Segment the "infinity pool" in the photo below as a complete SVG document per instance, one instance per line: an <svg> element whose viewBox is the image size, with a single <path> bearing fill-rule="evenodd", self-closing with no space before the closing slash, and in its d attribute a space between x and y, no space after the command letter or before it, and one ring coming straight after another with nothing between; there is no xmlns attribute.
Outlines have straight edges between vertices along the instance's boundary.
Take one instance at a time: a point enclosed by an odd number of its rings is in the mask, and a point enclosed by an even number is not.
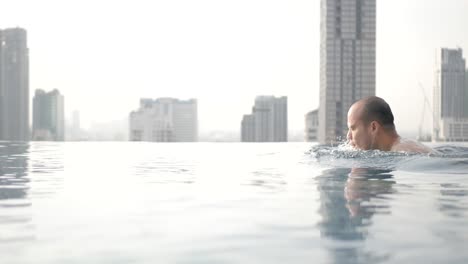
<svg viewBox="0 0 468 264"><path fill-rule="evenodd" d="M20 143L0 142L0 263L297 263L468 263L468 144L436 145L439 153L431 156L400 153L360 152L305 143L143 143L121 142L103 143L81 142L54 143L42 142Z"/></svg>

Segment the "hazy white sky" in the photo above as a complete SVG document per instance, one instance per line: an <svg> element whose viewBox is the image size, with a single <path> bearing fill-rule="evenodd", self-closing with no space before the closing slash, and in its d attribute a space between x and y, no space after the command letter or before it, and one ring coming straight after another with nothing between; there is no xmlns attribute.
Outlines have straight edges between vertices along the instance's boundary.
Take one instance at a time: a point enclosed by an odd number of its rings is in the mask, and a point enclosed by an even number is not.
<svg viewBox="0 0 468 264"><path fill-rule="evenodd" d="M2 0L0 19L0 28L20 26L27 29L30 49L31 97L37 88L49 90L57 88L65 95L67 117L75 109L80 111L83 124L125 119L131 110L137 109L141 97L159 97L198 98L200 131L221 130L239 130L242 115L250 112L256 95L288 96L289 124L290 130L302 130L304 126L304 114L318 107L319 83L320 0L206 0L124 1ZM436 49L442 47L462 47L468 55L468 35L466 30L468 9L468 0L377 0L377 94L389 102L395 114L397 129L401 131L417 131L421 119L423 99L418 83L422 83L432 103ZM426 116L426 130L431 125L429 112Z"/></svg>

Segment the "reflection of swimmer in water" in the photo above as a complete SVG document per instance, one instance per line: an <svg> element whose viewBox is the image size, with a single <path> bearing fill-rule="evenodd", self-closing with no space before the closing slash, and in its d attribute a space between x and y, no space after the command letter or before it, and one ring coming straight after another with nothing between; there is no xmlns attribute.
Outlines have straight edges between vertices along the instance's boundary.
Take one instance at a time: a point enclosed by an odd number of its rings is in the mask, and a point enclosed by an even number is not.
<svg viewBox="0 0 468 264"><path fill-rule="evenodd" d="M427 153L433 152L433 150L415 141L404 139L401 138L396 131L394 123L394 118L390 106L381 98L374 96L370 96L355 102L348 111L348 126L349 130L347 136L350 143L353 147L364 150L368 150L375 149L385 151Z"/></svg>
<svg viewBox="0 0 468 264"><path fill-rule="evenodd" d="M379 199L381 195L390 194L394 192L392 186L395 182L390 179L393 177L390 170L386 170L367 168L332 168L321 172L323 173L314 179L317 181L318 192L320 196L320 208L318 212L321 216L321 220L318 225L321 236L333 242L326 247L332 259L323 262L338 263L380 263L390 259L391 253L371 251L367 250L365 241L372 232L371 226L374 224L371 220L374 214L385 214L390 213L390 205L387 199Z"/></svg>
<svg viewBox="0 0 468 264"><path fill-rule="evenodd" d="M352 168L345 185L344 196L347 202L346 206L352 218L359 217L364 217L369 218L376 210L376 206L368 203L371 199L384 194L390 194L394 192L393 187L394 181L390 180L393 176L390 170L384 170L365 168ZM384 206L380 205L380 211L388 209L388 205Z"/></svg>

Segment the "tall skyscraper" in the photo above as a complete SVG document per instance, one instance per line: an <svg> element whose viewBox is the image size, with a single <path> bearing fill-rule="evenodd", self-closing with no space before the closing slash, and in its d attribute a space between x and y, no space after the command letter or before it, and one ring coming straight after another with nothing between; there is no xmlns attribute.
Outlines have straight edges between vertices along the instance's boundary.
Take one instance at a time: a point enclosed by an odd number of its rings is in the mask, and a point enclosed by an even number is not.
<svg viewBox="0 0 468 264"><path fill-rule="evenodd" d="M36 89L33 101L33 140L62 141L65 139L65 129L64 106L64 98L57 89L47 93L40 89Z"/></svg>
<svg viewBox="0 0 468 264"><path fill-rule="evenodd" d="M241 125L241 140L247 142L286 142L288 136L287 129L288 131L287 116L287 97L284 96L277 98L273 96L257 96L255 102L251 115L245 115Z"/></svg>
<svg viewBox="0 0 468 264"><path fill-rule="evenodd" d="M319 128L318 137L320 143L329 143L345 137L347 132L347 112L352 103L367 96L375 95L376 77L376 0L321 0L321 36L320 87Z"/></svg>
<svg viewBox="0 0 468 264"><path fill-rule="evenodd" d="M10 29L0 30L0 140L26 141L29 140L29 59L27 43L27 37L26 30L19 28L12 28Z"/></svg>
<svg viewBox="0 0 468 264"><path fill-rule="evenodd" d="M130 113L130 141L174 142L196 142L198 139L198 125L197 100L195 99L184 101L172 98L160 98L155 100L149 99L141 99L139 109Z"/></svg>
<svg viewBox="0 0 468 264"><path fill-rule="evenodd" d="M439 51L438 58L441 62L437 62L438 67L436 73L436 82L434 88L434 104L433 140L437 141L468 141L468 91L466 62L463 57L463 53L461 49L451 49L443 48Z"/></svg>

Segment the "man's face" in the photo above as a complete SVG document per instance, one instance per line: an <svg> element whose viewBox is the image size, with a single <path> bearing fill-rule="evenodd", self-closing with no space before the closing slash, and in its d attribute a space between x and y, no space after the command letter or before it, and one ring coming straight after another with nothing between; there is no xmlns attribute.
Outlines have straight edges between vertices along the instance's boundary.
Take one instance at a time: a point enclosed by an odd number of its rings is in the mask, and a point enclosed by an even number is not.
<svg viewBox="0 0 468 264"><path fill-rule="evenodd" d="M362 117L362 108L359 104L355 104L348 110L348 131L347 138L352 146L359 149L366 150L372 149L373 141L370 125L363 122Z"/></svg>

